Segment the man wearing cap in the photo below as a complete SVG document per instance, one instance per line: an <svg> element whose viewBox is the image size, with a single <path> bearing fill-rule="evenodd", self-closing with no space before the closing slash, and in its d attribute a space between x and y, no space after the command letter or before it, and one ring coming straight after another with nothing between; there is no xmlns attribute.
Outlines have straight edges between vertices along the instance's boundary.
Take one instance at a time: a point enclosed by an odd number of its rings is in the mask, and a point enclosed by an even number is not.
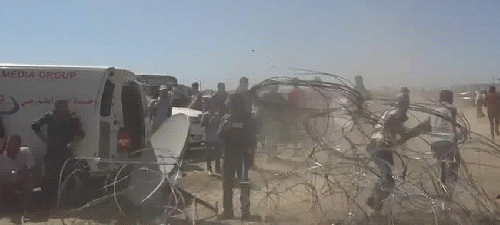
<svg viewBox="0 0 500 225"><path fill-rule="evenodd" d="M161 125L164 121L172 115L172 106L170 98L170 94L166 85L161 85L159 89L159 97L151 103L151 107L150 108L153 120L152 123L152 131L155 132Z"/></svg>
<svg viewBox="0 0 500 225"><path fill-rule="evenodd" d="M62 167L66 160L72 156L71 150L69 148L70 143L75 140L82 139L84 136L80 120L75 114L69 111L68 100L57 100L55 103L55 110L48 112L44 116L32 123L32 129L38 137L44 141L47 145L47 151L44 157L45 165L45 171L43 179L42 190L50 200L55 200L57 196L58 182ZM41 128L47 124L47 132L46 136L42 133Z"/></svg>

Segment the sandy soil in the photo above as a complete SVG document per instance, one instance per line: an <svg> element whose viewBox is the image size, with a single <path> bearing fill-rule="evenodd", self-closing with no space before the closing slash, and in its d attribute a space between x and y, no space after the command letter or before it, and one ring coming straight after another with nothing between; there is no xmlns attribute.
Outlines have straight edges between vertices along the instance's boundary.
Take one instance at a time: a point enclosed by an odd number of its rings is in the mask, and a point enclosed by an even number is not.
<svg viewBox="0 0 500 225"><path fill-rule="evenodd" d="M293 151L288 147L282 145L282 152L277 160L269 160L263 155L257 155L256 168L251 173L251 178L253 187L252 192L252 203L251 212L263 218L267 216L267 223L272 224L276 223L283 224L317 224L319 221L332 223L334 220L330 219L324 220L314 217L320 215L311 202L302 202L294 201L293 198L304 199L308 196L275 196L274 199L265 194L270 189L265 187L265 179L287 171L300 170L311 166L300 157L292 157ZM500 192L497 186L496 178L500 169L494 167L500 164L500 159L474 150L467 149L462 151L462 156L469 166L470 171L478 185L484 188L486 192L491 199L495 199ZM195 171L187 171L186 175L182 181L181 186L195 194L200 198L221 208L222 188L220 177L208 176L204 170L206 164L202 162L195 165L199 168ZM466 107L461 107L460 110L466 116L471 126L472 131L489 138L489 123L487 118L476 118L476 108ZM342 193L331 193L338 196L337 201L330 204L331 218L336 218L335 212L338 212L338 217L345 217L345 212L342 212L342 208L346 206L347 201ZM241 224L237 220L227 221L219 221L208 217L216 215L211 212L201 209L197 209L195 217L200 219L199 222L212 222L224 224ZM301 177L294 178L292 174L283 179L283 183L302 183ZM239 195L239 190L235 189L234 203L238 217ZM497 137L495 142L500 144L500 137ZM309 179L307 183L313 183ZM413 221L414 225L419 222ZM298 195L305 193L296 193Z"/></svg>
<svg viewBox="0 0 500 225"><path fill-rule="evenodd" d="M189 216L189 224L316 224L320 221L326 224L332 224L336 221L331 218L342 218L346 216L342 209L349 203L343 193L327 193L331 195L336 195L336 201L329 203L330 209L330 218L322 218L318 218L321 210L315 207L314 201L300 201L296 199L307 199L310 192L310 187L298 185L295 190L286 195L273 195L279 188L293 184L317 183L321 187L321 181L312 180L301 175L303 171L314 166L305 161L304 152L300 157L293 156L294 151L288 146L280 146L280 153L279 158L270 160L261 152L256 155L256 168L249 174L252 182L251 201L251 213L256 215L254 222L242 222L238 219L221 221L216 219L216 213L200 205L188 207L184 213L177 216L181 218ZM183 176L179 183L180 187L206 202L219 208L219 214L222 210L222 185L220 176L208 175L205 170L207 164L202 161L191 161L182 169ZM469 168L478 184L484 188L489 197L494 198L500 193L496 180L499 169L494 167L500 164L500 159L483 153L468 150L463 152L462 157L470 164ZM71 218L55 218L56 211L44 211L35 213L27 213L25 222L32 224L122 224L129 223L134 224L135 222L124 219L115 219L99 222L94 220ZM475 108L462 107L461 110L467 118L474 132L489 137L489 123L487 118L476 118ZM23 217L17 213L16 215L4 215L0 220L0 224L18 224L23 222ZM236 217L240 217L239 204L239 189L235 188L234 202ZM173 224L188 224L186 220L171 220L162 222ZM360 192L366 192L369 188L360 188ZM500 144L500 136L495 141ZM353 171L342 171L348 173Z"/></svg>

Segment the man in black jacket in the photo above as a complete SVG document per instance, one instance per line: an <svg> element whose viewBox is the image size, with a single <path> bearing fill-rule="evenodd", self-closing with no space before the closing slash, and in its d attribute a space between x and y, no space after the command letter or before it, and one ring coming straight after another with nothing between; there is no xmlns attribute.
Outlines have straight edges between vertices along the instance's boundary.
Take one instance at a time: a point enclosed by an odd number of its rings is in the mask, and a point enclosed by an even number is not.
<svg viewBox="0 0 500 225"><path fill-rule="evenodd" d="M58 181L62 167L66 160L70 158L72 155L68 147L73 140L83 138L84 134L82 130L80 119L73 113L69 111L67 100L59 100L55 102L55 110L48 112L32 124L32 128L36 135L42 139L47 145L47 152L44 157L45 165L45 171L43 179L44 180L42 190L50 200L55 200L57 195ZM42 133L41 128L47 124L47 132L46 136Z"/></svg>
<svg viewBox="0 0 500 225"><path fill-rule="evenodd" d="M235 94L230 97L229 107L230 105L230 112L223 117L220 127L218 131L218 135L224 142L224 155L223 178L223 205L224 211L222 215L223 219L234 218L234 213L232 201L234 180L236 172L241 169L246 170L251 167L245 164L250 163L253 156L251 152L255 144L255 136L256 130L254 121L249 114L245 112L244 100L241 94ZM240 203L241 201L242 220L246 220L250 218L250 184L247 177L243 177L240 184L241 192ZM247 170L242 172L247 175Z"/></svg>

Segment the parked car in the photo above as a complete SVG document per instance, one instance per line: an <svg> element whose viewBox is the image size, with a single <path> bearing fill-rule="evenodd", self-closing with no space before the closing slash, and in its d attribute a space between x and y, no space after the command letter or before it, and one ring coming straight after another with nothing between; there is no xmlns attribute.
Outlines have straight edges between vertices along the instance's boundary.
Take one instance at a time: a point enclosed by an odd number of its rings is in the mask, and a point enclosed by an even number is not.
<svg viewBox="0 0 500 225"><path fill-rule="evenodd" d="M189 148L196 147L200 147L204 145L204 131L202 127L201 126L201 119L202 111L181 107L173 107L172 110L172 115L179 114L184 114L188 116L190 121L188 136L186 143L187 147Z"/></svg>
<svg viewBox="0 0 500 225"><path fill-rule="evenodd" d="M475 105L475 100L476 96L475 92L471 91L466 91L464 92L460 92L458 95L458 103L463 105L464 106L471 106Z"/></svg>

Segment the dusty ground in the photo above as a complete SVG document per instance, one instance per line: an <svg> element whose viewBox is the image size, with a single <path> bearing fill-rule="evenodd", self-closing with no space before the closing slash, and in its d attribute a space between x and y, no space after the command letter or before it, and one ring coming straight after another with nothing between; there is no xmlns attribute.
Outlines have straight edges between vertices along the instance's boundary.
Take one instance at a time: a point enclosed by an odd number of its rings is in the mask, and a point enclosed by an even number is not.
<svg viewBox="0 0 500 225"><path fill-rule="evenodd" d="M308 180L299 174L312 164L305 162L305 155L298 156L292 156L293 152L289 146L280 146L281 152L278 159L269 160L260 152L256 157L256 167L250 174L252 188L251 213L256 215L254 222L240 222L239 219L224 221L217 220L215 213L198 204L194 207L188 207L184 213L178 214L178 218L190 217L189 222L182 220L157 220L160 222L176 224L219 224L316 224L320 221L331 224L335 222L332 218L343 218L347 215L342 210L348 203L343 193L328 193L332 195L337 195L336 201L326 205L330 206L330 218L323 218L318 218L321 210L316 207L313 201L300 201L296 199L309 199L310 188L299 185L285 195L272 195L281 189L279 185L288 186L293 183L300 184L321 182L314 180ZM193 160L183 168L183 177L180 182L180 186L202 200L220 209L219 214L222 210L222 185L220 176L208 175L205 171L205 162ZM468 150L462 156L470 164L469 168L478 184L483 187L490 198L495 198L500 192L496 180L500 169L494 167L500 164L500 159L491 157L488 155ZM56 218L57 210L34 213L27 213L24 222L31 224L114 224L136 223L125 219L115 219L100 221L62 217ZM472 130L489 138L489 124L487 118L476 119L475 108L461 107L462 111L470 122ZM0 224L22 223L24 219L20 214L14 215L5 215L0 220ZM234 201L236 217L240 217L239 204L239 190L235 189ZM500 144L500 136L495 142ZM271 182L275 186L268 186ZM361 190L366 192L367 188ZM297 175L291 171L296 171Z"/></svg>
<svg viewBox="0 0 500 225"><path fill-rule="evenodd" d="M273 177L277 174L288 171L304 169L309 166L302 157L292 157L293 151L282 145L282 152L277 160L269 160L263 155L258 155L256 163L257 168L251 173L251 177L253 186L252 193L252 205L251 209L252 213L261 217L261 221L266 218L271 225L275 222L283 224L315 224L320 220L314 216L319 215L311 202L302 202L294 201L293 198L306 199L307 196L298 196L305 193L296 193L297 196L276 196L273 198L266 196L266 191L270 191L265 186L267 178ZM495 157L469 149L463 149L462 156L469 166L469 169L475 181L482 187L491 199L495 199L500 192L496 180L499 171L500 159ZM196 170L187 172L181 184L189 191L196 194L198 197L221 208L221 203L222 195L221 191L222 187L220 177L208 176L205 171L205 163L201 162L196 164ZM489 123L487 118L476 118L476 108L464 107L460 108L469 121L472 131L489 138ZM193 217L199 218L199 221L235 224L235 221L218 221L213 218L214 214L202 209L198 208L195 215L193 211ZM331 204L333 214L338 211L338 217L346 217L342 210L347 203L342 193L333 193L338 195L337 201ZM283 183L302 183L301 177L296 179L292 176L283 179ZM238 195L238 191L236 188L234 204L237 211L239 206ZM495 142L500 144L500 137L497 137ZM335 220L322 220L322 222L331 222ZM336 215L331 215L333 219Z"/></svg>
<svg viewBox="0 0 500 225"><path fill-rule="evenodd" d="M277 180L276 175L284 172L304 169L310 166L302 157L293 157L289 146L281 146L282 149L278 159L269 160L262 154L257 155L256 168L251 173L252 187L252 213L260 217L259 221L266 220L271 224L275 223L286 224L312 224L336 221L331 219L337 217L333 214L338 213L339 218L346 217L342 209L348 203L342 193L331 193L338 196L335 202L326 205L330 206L330 219L326 218L321 219L318 210L312 202L297 201L296 199L307 199L307 187L295 187L297 191L293 194L270 196L265 194L272 193L271 188L266 187L266 179L271 179ZM182 187L206 201L221 208L222 188L220 177L206 175L204 161L191 166L191 170L187 170L181 183ZM462 156L468 164L474 179L486 192L490 198L495 199L500 192L497 186L496 178L499 171L495 166L500 164L500 159L472 150L468 149L462 151ZM462 111L469 121L472 130L489 138L489 124L487 118L477 118L475 108L461 107ZM197 218L199 222L210 222L226 224L234 224L240 222L230 221L218 221L214 219L215 214L199 207L196 212L192 211L192 217ZM299 176L295 177L291 174L282 180L283 186L292 183L300 184L304 182L303 177ZM239 216L238 208L239 204L238 197L239 189L235 190L234 204L236 208L237 217ZM313 183L316 181L308 180L305 183ZM500 136L495 141L500 144ZM366 193L366 188L360 191ZM318 186L323 185L318 182Z"/></svg>

